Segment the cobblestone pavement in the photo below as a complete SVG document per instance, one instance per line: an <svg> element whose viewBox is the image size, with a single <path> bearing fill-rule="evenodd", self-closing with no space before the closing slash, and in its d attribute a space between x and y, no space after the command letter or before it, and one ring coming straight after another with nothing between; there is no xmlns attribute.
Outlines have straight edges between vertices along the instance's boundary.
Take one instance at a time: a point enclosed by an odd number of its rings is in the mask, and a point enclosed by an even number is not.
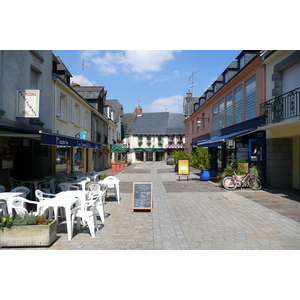
<svg viewBox="0 0 300 300"><path fill-rule="evenodd" d="M161 162L155 163L141 163L133 164L115 175L120 179L120 192L121 200L119 205L113 195L109 194L106 204L106 219L97 233L95 238L91 238L87 226L77 232L75 224L73 240L67 241L65 221L61 222L58 227L58 240L50 247L41 249L63 249L67 250L78 249L83 250L87 249L120 250L132 249L139 250L145 249L150 250L191 250L195 249L213 250L224 249L237 250L241 249L264 250L300 249L300 191L284 191L268 190L254 191L247 189L232 191L225 191L213 178L209 181L199 181L198 171L192 168L189 178L181 175L180 182L178 175L174 171L174 166L169 166ZM132 200L133 182L153 182L153 211L138 211L132 212ZM100 172L110 174L110 170Z"/></svg>

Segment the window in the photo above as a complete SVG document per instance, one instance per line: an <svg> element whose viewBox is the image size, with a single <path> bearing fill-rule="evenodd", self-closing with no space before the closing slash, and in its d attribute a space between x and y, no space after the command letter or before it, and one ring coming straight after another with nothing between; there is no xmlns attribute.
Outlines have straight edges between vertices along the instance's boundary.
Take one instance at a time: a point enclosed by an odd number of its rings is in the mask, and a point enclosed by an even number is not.
<svg viewBox="0 0 300 300"><path fill-rule="evenodd" d="M75 161L74 163L76 168L76 156L77 158L77 165L78 169L84 168L84 149L80 148L77 148L76 150L75 157Z"/></svg>
<svg viewBox="0 0 300 300"><path fill-rule="evenodd" d="M242 69L244 67L245 63L245 55L243 56L239 59L239 69Z"/></svg>
<svg viewBox="0 0 300 300"><path fill-rule="evenodd" d="M234 104L235 120L235 124L239 123L243 121L243 91L242 86L239 86L234 92Z"/></svg>
<svg viewBox="0 0 300 300"><path fill-rule="evenodd" d="M60 93L60 116L62 119L66 119L67 103L67 98L64 94Z"/></svg>
<svg viewBox="0 0 300 300"><path fill-rule="evenodd" d="M217 102L214 106L213 104L213 131L218 130L218 106Z"/></svg>
<svg viewBox="0 0 300 300"><path fill-rule="evenodd" d="M33 89L38 89L39 75L40 72L36 71L35 69L31 68L30 79L30 88Z"/></svg>
<svg viewBox="0 0 300 300"><path fill-rule="evenodd" d="M232 93L231 93L227 95L225 99L226 99L226 127L233 125L233 108L232 97Z"/></svg>
<svg viewBox="0 0 300 300"><path fill-rule="evenodd" d="M57 147L56 150L56 172L69 172L71 171L70 160L70 148L63 148Z"/></svg>
<svg viewBox="0 0 300 300"><path fill-rule="evenodd" d="M256 78L254 75L253 77L246 81L245 88L245 94L246 92L245 99L245 120L247 120L252 119L256 117Z"/></svg>
<svg viewBox="0 0 300 300"><path fill-rule="evenodd" d="M223 99L221 100L220 100L218 104L219 108L219 118L218 123L219 121L219 128L217 129L223 128L225 127L224 118L224 99Z"/></svg>

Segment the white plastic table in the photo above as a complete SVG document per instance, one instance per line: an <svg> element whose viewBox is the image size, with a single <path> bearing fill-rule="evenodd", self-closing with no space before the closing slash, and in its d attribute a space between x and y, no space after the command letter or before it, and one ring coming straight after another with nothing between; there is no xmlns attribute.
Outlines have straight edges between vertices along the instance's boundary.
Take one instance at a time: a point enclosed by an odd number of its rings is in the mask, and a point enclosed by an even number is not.
<svg viewBox="0 0 300 300"><path fill-rule="evenodd" d="M64 191L57 194L55 198L50 198L39 202L39 206L42 207L48 208L49 207L53 207L55 211L56 209L55 216L57 216L57 213L58 207L62 207L65 209L66 219L67 230L68 236L68 240L71 240L73 235L73 227L71 221L71 210L73 206L74 205L83 204L87 197L89 192L87 191L80 191L76 190L72 191L73 190L69 191Z"/></svg>
<svg viewBox="0 0 300 300"><path fill-rule="evenodd" d="M21 192L2 192L1 194L0 192L0 197L1 199L5 199L6 201L7 212L10 214L12 214L12 204L13 198L18 196L23 197L23 193Z"/></svg>

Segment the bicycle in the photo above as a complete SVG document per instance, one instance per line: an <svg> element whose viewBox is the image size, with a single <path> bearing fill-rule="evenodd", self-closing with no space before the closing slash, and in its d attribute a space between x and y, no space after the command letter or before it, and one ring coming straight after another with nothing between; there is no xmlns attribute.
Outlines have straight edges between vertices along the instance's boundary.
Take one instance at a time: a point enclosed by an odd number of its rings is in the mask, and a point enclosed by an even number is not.
<svg viewBox="0 0 300 300"><path fill-rule="evenodd" d="M261 189L262 186L260 180L256 177L251 175L248 170L248 172L242 176L238 176L235 172L232 172L234 176L226 176L222 181L223 187L228 190L234 190L238 187L240 187L240 188L249 186L252 190L257 190Z"/></svg>

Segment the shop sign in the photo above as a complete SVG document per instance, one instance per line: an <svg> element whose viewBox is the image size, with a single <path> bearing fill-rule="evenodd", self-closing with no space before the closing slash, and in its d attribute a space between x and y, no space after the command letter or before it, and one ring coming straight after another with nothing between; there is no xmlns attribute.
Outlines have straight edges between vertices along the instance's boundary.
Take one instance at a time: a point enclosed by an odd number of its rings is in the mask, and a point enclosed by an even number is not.
<svg viewBox="0 0 300 300"><path fill-rule="evenodd" d="M39 116L39 99L40 91L38 90L17 90L17 108L16 117L34 118L38 118Z"/></svg>

